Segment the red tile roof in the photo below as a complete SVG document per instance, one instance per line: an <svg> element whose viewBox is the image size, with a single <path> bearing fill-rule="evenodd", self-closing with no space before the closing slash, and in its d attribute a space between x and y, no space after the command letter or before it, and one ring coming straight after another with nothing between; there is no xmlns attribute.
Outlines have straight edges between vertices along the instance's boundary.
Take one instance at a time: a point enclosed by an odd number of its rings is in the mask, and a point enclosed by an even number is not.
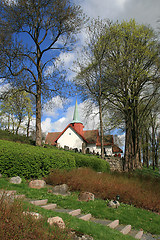
<svg viewBox="0 0 160 240"><path fill-rule="evenodd" d="M112 153L123 153L122 149L120 149L117 145L113 145L112 151L114 152Z"/></svg>
<svg viewBox="0 0 160 240"><path fill-rule="evenodd" d="M52 133L48 133L46 137L45 142L46 144L55 145L56 145L56 142L55 141L57 137L62 133L60 132L50 132Z"/></svg>

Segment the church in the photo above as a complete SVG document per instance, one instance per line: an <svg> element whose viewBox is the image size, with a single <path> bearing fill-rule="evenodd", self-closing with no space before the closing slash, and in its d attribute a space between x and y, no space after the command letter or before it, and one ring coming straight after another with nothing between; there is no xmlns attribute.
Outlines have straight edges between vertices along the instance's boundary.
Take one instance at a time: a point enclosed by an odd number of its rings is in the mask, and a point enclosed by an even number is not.
<svg viewBox="0 0 160 240"><path fill-rule="evenodd" d="M51 145L56 146L59 148L70 149L85 153L91 153L99 155L101 154L101 146L100 137L98 129L96 130L83 130L84 126L82 122L80 121L78 112L77 99L76 102L74 111L73 120L70 124L69 123L66 127L62 132L52 132L47 134L46 138L45 143ZM114 139L113 135L108 135L104 136L104 152L105 156L118 156L120 157L122 152L124 152L115 144L114 143Z"/></svg>

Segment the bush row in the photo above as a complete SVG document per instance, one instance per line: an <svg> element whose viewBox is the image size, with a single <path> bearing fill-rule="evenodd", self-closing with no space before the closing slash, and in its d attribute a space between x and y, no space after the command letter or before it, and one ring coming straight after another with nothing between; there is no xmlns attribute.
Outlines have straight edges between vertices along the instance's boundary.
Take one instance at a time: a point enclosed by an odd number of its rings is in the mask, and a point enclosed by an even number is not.
<svg viewBox="0 0 160 240"><path fill-rule="evenodd" d="M109 168L107 164L104 160L99 159L96 157L92 157L79 154L73 154L69 152L64 151L55 149L47 149L40 147L33 146L29 145L0 140L0 172L5 176L11 177L12 176L18 176L16 175L22 176L25 178L37 178L48 175L51 169L64 169L68 170L76 167L80 167L87 166L92 168L97 171L107 171Z"/></svg>

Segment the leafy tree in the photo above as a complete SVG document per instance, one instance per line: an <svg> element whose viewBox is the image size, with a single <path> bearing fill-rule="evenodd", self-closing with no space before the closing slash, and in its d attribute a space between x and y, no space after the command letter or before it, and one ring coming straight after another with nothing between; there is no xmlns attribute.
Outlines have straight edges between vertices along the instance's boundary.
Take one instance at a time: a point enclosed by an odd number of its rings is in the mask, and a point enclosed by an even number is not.
<svg viewBox="0 0 160 240"><path fill-rule="evenodd" d="M106 50L106 42L104 41L105 42L99 44L99 38L103 37L105 33L106 29L106 24L110 22L106 23L99 19L96 20L93 20L90 24L87 29L87 43L83 49L81 55L76 62L76 66L78 65L79 72L78 73L75 79L76 86L80 93L83 99L84 100L89 99L91 105L96 104L94 105L99 107L98 108L100 127L101 149L101 157L104 158L104 139L103 134L104 136L103 129L103 113L104 101L102 100L103 94L103 90L102 81L104 73L104 67L103 63Z"/></svg>
<svg viewBox="0 0 160 240"><path fill-rule="evenodd" d="M58 58L61 52L68 51L72 49L75 39L75 34L80 30L82 25L84 22L84 16L81 9L68 0L34 0L36 1L28 0L23 0L11 1L0 1L0 8L2 9L0 15L0 30L6 31L7 27L10 26L10 32L13 34L8 45L2 49L2 53L5 59L1 68L1 72L10 83L19 87L29 93L33 94L36 99L36 144L41 146L41 102L44 97L49 97L52 95L65 94L65 88L67 84L65 80L65 73L58 60Z"/></svg>
<svg viewBox="0 0 160 240"><path fill-rule="evenodd" d="M20 89L11 89L10 92L6 98L2 101L1 102L0 108L1 112L1 116L7 117L8 121L8 130L10 130L10 126L11 124L10 120L12 120L12 132L18 134L18 132L22 122L27 115L28 119L28 122L30 121L32 114L33 116L32 107L32 103L30 97L28 93L24 91L20 91ZM27 126L27 132L27 136L29 136L29 126ZM15 128L16 126L16 130L15 132ZM28 125L30 123L26 124Z"/></svg>
<svg viewBox="0 0 160 240"><path fill-rule="evenodd" d="M143 25L138 25L133 19L128 22L116 23L110 25L106 30L105 36L99 38L100 43L106 42L107 49L106 49L104 65L105 71L105 75L103 85L106 89L104 99L108 101L108 106L113 112L117 112L117 116L119 116L123 119L125 131L125 169L128 170L136 168L140 165L141 159L141 154L140 131L147 112L152 98L158 93L158 85L157 81L159 77L157 62L159 61L158 43L155 37L153 30ZM150 89L149 94L145 95L144 93L146 89Z"/></svg>

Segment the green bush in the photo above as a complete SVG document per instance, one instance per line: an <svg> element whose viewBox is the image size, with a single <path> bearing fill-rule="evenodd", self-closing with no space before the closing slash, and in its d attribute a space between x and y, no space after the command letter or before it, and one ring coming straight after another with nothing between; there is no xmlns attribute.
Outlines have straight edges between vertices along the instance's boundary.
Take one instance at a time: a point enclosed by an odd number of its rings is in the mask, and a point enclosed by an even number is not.
<svg viewBox="0 0 160 240"><path fill-rule="evenodd" d="M99 158L95 156L92 156L80 154L74 154L75 159L76 163L76 167L87 167L91 168L96 171L99 172L108 172L110 168L109 165L109 163L104 160Z"/></svg>
<svg viewBox="0 0 160 240"><path fill-rule="evenodd" d="M70 154L66 152L61 152L55 151L52 149L47 149L40 147L32 146L30 145L11 142L5 141L0 140L0 172L5 176L11 177L12 176L18 176L16 175L22 176L26 178L39 178L39 177L47 175L52 168L57 169L71 169L75 167L75 157Z"/></svg>
<svg viewBox="0 0 160 240"><path fill-rule="evenodd" d="M31 138L24 136L14 134L7 130L1 130L0 128L0 139L5 140L7 140L17 142L29 144L35 145L35 140L34 142Z"/></svg>
<svg viewBox="0 0 160 240"><path fill-rule="evenodd" d="M0 171L2 175L10 177L15 176L20 176L28 179L31 178L39 178L45 176L49 173L51 169L64 169L68 170L77 167L87 167L91 168L96 171L101 172L105 172L109 171L109 164L105 161L95 156L83 155L84 154L69 152L70 151L59 150L56 148L46 148L40 147L24 144L6 141L4 140L0 140Z"/></svg>

